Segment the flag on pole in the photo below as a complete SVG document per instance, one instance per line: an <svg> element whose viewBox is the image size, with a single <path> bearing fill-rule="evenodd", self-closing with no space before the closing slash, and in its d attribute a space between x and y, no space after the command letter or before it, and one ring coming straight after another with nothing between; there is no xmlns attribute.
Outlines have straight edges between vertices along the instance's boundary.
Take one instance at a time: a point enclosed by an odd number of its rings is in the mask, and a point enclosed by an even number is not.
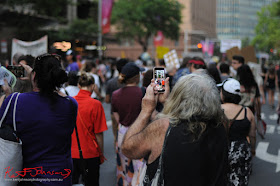
<svg viewBox="0 0 280 186"><path fill-rule="evenodd" d="M112 9L113 3L114 0L102 0L102 34L106 34L106 33L110 32L110 21Z"/></svg>
<svg viewBox="0 0 280 186"><path fill-rule="evenodd" d="M163 35L162 31L158 31L156 36L154 38L154 45L157 46L162 46L163 44L164 39L164 35Z"/></svg>

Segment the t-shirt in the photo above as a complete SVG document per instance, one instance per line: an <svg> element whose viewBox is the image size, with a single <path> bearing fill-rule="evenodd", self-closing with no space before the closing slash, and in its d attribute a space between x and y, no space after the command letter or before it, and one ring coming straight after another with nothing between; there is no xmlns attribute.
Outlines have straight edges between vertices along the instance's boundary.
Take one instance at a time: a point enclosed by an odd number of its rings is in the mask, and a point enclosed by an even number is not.
<svg viewBox="0 0 280 186"><path fill-rule="evenodd" d="M72 97L76 96L80 90L77 86L69 85L65 88L66 89L62 88L61 87L60 91L67 95L71 96Z"/></svg>
<svg viewBox="0 0 280 186"><path fill-rule="evenodd" d="M78 72L79 71L79 67L77 63L78 62L72 62L74 63L70 63L66 68L66 70L67 72L74 71Z"/></svg>
<svg viewBox="0 0 280 186"><path fill-rule="evenodd" d="M91 92L84 90L80 90L77 96L73 97L78 101L78 114L76 123L83 156L84 159L99 157L99 153L96 146L97 142L95 135L97 133L101 133L107 130L107 126L106 121L104 110L101 102L90 97ZM75 129L72 135L72 158L80 159Z"/></svg>
<svg viewBox="0 0 280 186"><path fill-rule="evenodd" d="M99 89L100 87L100 83L99 76L95 74L91 73L91 74L93 77L95 81L95 84L98 88ZM97 95L94 91L91 95L92 98L97 98Z"/></svg>
<svg viewBox="0 0 280 186"><path fill-rule="evenodd" d="M188 68L182 68L180 69L179 69L173 77L172 81L170 81L172 84L173 87L175 84L179 79L181 77L185 75L190 74L190 72Z"/></svg>
<svg viewBox="0 0 280 186"><path fill-rule="evenodd" d="M21 93L18 99L16 110L16 119L17 133L22 142L23 168L33 168L42 166L45 172L50 171L61 172L65 173L64 169L68 169L72 170L71 145L71 135L73 131L76 118L77 108L77 103L72 97L67 97L73 101L71 102L63 97L56 95L56 101L53 105L49 98L44 96L37 92ZM9 111L6 117L5 123L12 125L12 116L15 98L13 98ZM59 178L59 175L45 175L39 174L34 178ZM6 106L11 96L9 96L4 102L0 110L0 116L2 116ZM71 175L68 178L63 180L60 184L65 185L71 185ZM57 185L57 184L49 182L43 183L46 185ZM32 178L29 173L23 178ZM33 182L35 186L41 182Z"/></svg>
<svg viewBox="0 0 280 186"><path fill-rule="evenodd" d="M106 91L106 95L110 95L110 99L111 97L113 92L118 89L124 87L124 84L120 84L118 81L118 77L116 77L111 79L107 82Z"/></svg>
<svg viewBox="0 0 280 186"><path fill-rule="evenodd" d="M117 112L119 115L119 123L120 123L125 126L129 126L135 121L139 114L141 110L141 103L143 95L142 91L139 87L135 86L128 86L121 88L113 92L112 97L112 110L113 112Z"/></svg>

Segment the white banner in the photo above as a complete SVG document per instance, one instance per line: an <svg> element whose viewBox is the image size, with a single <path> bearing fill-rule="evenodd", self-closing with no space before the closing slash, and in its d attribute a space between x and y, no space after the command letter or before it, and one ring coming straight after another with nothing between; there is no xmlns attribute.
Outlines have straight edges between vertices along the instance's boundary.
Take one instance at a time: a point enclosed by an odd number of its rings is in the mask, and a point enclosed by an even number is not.
<svg viewBox="0 0 280 186"><path fill-rule="evenodd" d="M228 50L234 47L239 47L237 48L241 49L241 40L239 39L223 39L221 40L220 51L221 53L225 53Z"/></svg>
<svg viewBox="0 0 280 186"><path fill-rule="evenodd" d="M48 39L47 35L35 41L29 42L22 41L17 39L13 39L12 42L12 52L11 59L17 53L21 53L25 55L29 54L35 57L42 54L47 53L48 45ZM12 59L11 62L12 64Z"/></svg>

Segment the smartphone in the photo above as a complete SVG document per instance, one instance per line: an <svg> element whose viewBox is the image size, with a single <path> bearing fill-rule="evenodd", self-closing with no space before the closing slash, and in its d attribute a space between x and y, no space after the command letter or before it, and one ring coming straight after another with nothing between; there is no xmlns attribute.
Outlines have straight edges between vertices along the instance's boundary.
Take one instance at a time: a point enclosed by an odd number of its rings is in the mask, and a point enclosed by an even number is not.
<svg viewBox="0 0 280 186"><path fill-rule="evenodd" d="M6 68L13 73L17 78L24 77L24 68L21 66L12 66L10 65Z"/></svg>
<svg viewBox="0 0 280 186"><path fill-rule="evenodd" d="M154 67L153 71L154 77L155 82L157 91L160 93L164 93L165 89L165 68L161 67Z"/></svg>

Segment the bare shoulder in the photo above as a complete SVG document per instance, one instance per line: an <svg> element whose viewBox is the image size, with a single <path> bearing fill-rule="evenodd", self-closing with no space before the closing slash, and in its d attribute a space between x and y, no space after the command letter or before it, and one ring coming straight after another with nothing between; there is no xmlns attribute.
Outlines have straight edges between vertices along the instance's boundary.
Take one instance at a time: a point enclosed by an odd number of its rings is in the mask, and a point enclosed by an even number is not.
<svg viewBox="0 0 280 186"><path fill-rule="evenodd" d="M247 111L247 118L251 121L254 117L254 115L250 108L246 107L245 108Z"/></svg>
<svg viewBox="0 0 280 186"><path fill-rule="evenodd" d="M145 129L147 133L152 134L153 134L154 137L160 135L165 132L166 132L167 129L169 125L169 121L168 118L160 118L162 119L158 119L151 122Z"/></svg>

